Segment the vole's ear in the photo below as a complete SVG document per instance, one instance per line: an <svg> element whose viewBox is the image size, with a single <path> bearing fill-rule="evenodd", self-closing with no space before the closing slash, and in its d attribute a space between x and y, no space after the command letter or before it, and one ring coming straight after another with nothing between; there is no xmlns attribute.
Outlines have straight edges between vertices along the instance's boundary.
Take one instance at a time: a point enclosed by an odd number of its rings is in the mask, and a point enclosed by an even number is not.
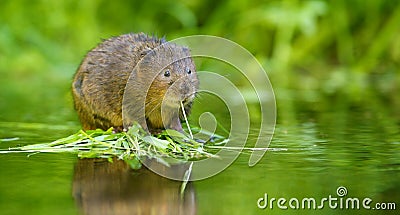
<svg viewBox="0 0 400 215"><path fill-rule="evenodd" d="M191 52L190 48L186 47L182 47L182 51L186 54L190 56L191 55L190 52Z"/></svg>
<svg viewBox="0 0 400 215"><path fill-rule="evenodd" d="M149 48L145 48L145 49L141 51L140 56L143 57L145 56L153 50Z"/></svg>

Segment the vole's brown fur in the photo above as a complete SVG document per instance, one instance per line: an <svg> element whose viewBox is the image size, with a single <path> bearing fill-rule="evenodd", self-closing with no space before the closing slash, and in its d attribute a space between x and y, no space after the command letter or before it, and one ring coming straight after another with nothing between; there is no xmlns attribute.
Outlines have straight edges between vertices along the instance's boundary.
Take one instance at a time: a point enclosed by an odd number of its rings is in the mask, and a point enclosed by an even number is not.
<svg viewBox="0 0 400 215"><path fill-rule="evenodd" d="M75 75L72 87L74 102L84 130L100 128L105 129L113 127L117 130L122 130L126 126L136 121L146 129L152 132L167 128L182 131L181 122L180 101L185 105L185 112L189 113L193 99L198 88L198 80L194 63L187 48L182 46L167 42L163 39L159 39L141 34L127 34L105 40L96 47L87 53Z"/></svg>

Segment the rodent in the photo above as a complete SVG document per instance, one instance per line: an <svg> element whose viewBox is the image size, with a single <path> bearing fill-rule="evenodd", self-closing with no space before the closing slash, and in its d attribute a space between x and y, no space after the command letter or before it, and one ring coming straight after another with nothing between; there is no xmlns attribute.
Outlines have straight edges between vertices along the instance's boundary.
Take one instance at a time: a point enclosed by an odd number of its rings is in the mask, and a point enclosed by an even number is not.
<svg viewBox="0 0 400 215"><path fill-rule="evenodd" d="M184 106L185 114L189 113L199 85L195 64L187 47L168 42L163 38L159 38L141 33L136 34L130 33L106 39L86 54L75 74L72 85L72 92L75 106L84 130L90 130L99 128L104 130L112 127L117 131L122 131L126 125L126 118L129 125L136 121L146 130L155 133L165 129L174 129L182 132L182 118L181 101ZM124 106L124 120L123 117L123 104Z"/></svg>

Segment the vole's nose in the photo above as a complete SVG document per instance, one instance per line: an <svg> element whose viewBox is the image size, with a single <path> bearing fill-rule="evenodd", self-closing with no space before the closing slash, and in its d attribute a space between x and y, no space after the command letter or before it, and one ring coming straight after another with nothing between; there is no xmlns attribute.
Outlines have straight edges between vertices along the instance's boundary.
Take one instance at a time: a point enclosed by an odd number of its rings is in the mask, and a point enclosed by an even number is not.
<svg viewBox="0 0 400 215"><path fill-rule="evenodd" d="M193 100L195 96L194 94L190 94L192 95L187 95L182 101L183 104L185 105L193 101Z"/></svg>
<svg viewBox="0 0 400 215"><path fill-rule="evenodd" d="M191 98L184 98L182 102L184 105L188 104L191 100L189 99Z"/></svg>

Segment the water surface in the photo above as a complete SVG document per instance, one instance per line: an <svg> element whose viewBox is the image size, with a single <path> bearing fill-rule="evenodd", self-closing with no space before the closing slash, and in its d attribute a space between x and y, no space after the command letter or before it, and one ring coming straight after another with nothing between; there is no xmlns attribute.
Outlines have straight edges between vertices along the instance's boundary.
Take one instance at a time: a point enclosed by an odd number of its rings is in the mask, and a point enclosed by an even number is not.
<svg viewBox="0 0 400 215"><path fill-rule="evenodd" d="M267 194L269 198L284 198L288 201L292 198L314 198L319 202L322 198L330 196L337 197L337 188L343 185L347 190L346 197L371 198L374 202L393 202L400 208L400 134L396 123L376 113L368 107L358 106L346 111L333 111L303 110L299 111L296 120L290 123L278 123L270 147L286 150L269 151L255 167L248 167L249 152L243 152L229 168L214 177L189 184L184 197L180 197L179 192L180 183L162 178L146 170L132 171L119 162L109 163L79 160L72 154L0 154L0 209L2 214L78 214L81 210L88 214L98 214L99 206L103 212L125 214L129 211L146 214L152 211L156 214L168 214L172 211L179 211L183 214L279 214L284 212L290 214L386 214L393 211L342 209L331 209L328 204L322 209L279 209L276 204L263 209L258 208L257 201ZM0 127L1 148L37 143L48 142L76 132L80 127L73 110L56 107L54 113L65 112L58 117L48 117L40 110L32 110L44 114L32 115L27 111L20 114L3 112ZM249 143L254 142L256 135L250 134ZM29 120L22 120L24 115L30 115ZM10 115L21 116L12 120Z"/></svg>

